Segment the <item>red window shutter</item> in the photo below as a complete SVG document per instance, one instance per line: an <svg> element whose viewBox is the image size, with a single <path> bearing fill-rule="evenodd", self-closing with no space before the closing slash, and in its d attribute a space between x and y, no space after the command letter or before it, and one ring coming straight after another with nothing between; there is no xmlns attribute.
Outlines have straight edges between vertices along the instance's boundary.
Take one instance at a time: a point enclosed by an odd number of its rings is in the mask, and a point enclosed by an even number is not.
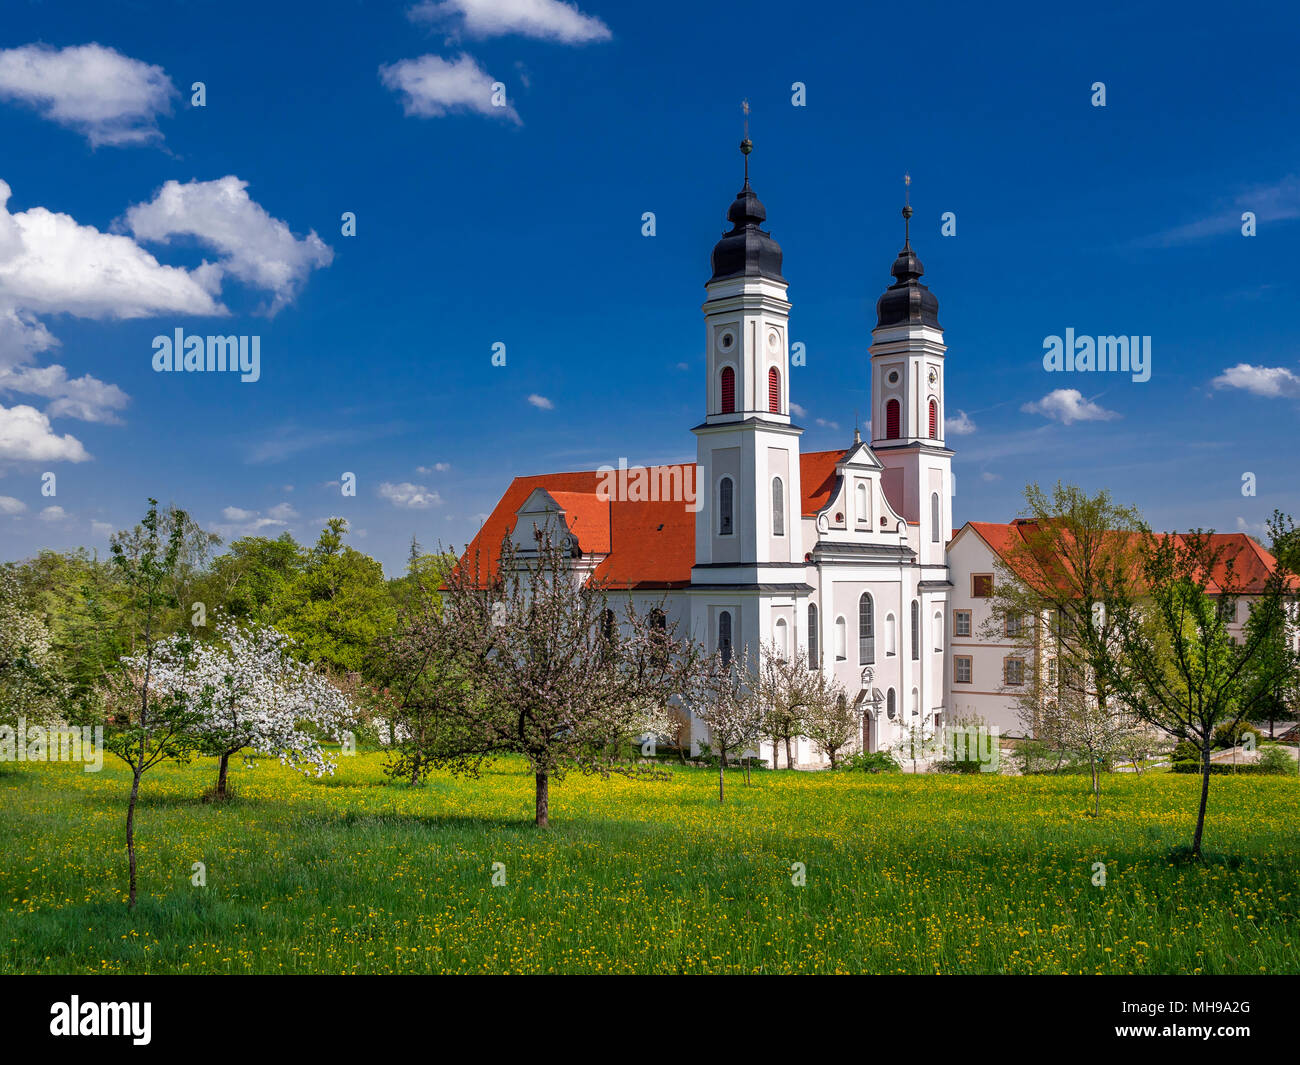
<svg viewBox="0 0 1300 1065"><path fill-rule="evenodd" d="M929 406L929 437L933 439L938 439L938 410L936 401L931 400Z"/></svg>
<svg viewBox="0 0 1300 1065"><path fill-rule="evenodd" d="M722 370L721 379L721 413L733 413L735 409L735 375L732 367L726 367Z"/></svg>
<svg viewBox="0 0 1300 1065"><path fill-rule="evenodd" d="M773 413L780 413L781 408L780 399L780 376L778 371L775 367L769 368L768 380L769 402L769 411Z"/></svg>
<svg viewBox="0 0 1300 1065"><path fill-rule="evenodd" d="M886 405L886 439L898 439L900 435L900 403L895 399L890 399Z"/></svg>

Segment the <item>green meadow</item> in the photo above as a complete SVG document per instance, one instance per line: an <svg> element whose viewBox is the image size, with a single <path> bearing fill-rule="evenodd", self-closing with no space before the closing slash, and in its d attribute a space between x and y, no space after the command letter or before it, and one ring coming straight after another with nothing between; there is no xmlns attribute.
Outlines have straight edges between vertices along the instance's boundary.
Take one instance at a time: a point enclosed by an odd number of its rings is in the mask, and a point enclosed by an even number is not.
<svg viewBox="0 0 1300 1065"><path fill-rule="evenodd" d="M140 904L127 911L124 821L130 774L111 760L99 774L60 764L0 766L0 971L30 973L507 972L1300 973L1300 782L1285 777L1217 776L1212 782L1203 862L1181 857L1193 828L1199 779L1170 774L1106 777L1100 818L1090 818L1086 778L775 772L729 773L726 805L717 803L717 772L676 766L663 781L569 777L551 786L551 829L532 826L532 779L522 761L503 761L477 781L438 775L421 787L387 783L381 753L344 757L334 778L305 779L270 761L231 765L236 798L222 805L202 801L215 779L214 761L163 767L146 775L138 816Z"/></svg>

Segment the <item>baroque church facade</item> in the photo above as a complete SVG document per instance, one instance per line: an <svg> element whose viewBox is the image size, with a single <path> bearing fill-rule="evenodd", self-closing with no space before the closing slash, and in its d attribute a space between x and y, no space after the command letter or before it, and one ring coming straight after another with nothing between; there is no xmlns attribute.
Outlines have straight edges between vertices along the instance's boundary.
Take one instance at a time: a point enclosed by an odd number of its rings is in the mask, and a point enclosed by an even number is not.
<svg viewBox="0 0 1300 1065"><path fill-rule="evenodd" d="M1017 524L972 523L952 530L953 454L945 438L945 344L935 296L922 281L923 265L910 243L910 207L904 207L905 241L890 269L893 279L878 300L868 353L872 440L854 439L839 451L802 452L801 429L791 419L789 311L781 248L763 227L767 213L749 183L747 139L745 183L726 214L732 226L714 246L703 308L707 373L695 464L645 469L652 491L630 492L606 470L516 477L468 549L491 561L508 535L522 555L535 550L537 528L570 543L578 574L600 580L619 614L624 596L640 612L661 605L678 631L728 655L741 646L777 648L833 675L862 714L862 750L890 749L918 726L935 733L944 725L976 718L1006 734L1022 734L1015 689L1027 681L1022 638L990 639L984 624L997 558L1017 537ZM798 741L796 765L822 765L823 757L806 739ZM692 721L691 749L708 740L707 726ZM771 762L776 754L766 742L758 753Z"/></svg>

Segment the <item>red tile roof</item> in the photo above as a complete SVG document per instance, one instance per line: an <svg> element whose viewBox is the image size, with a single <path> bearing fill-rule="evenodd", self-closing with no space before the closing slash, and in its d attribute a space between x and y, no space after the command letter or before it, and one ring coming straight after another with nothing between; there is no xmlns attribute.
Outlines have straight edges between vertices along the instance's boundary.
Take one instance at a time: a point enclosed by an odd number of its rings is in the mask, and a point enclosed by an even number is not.
<svg viewBox="0 0 1300 1065"><path fill-rule="evenodd" d="M600 482L597 470L521 477L514 479L467 549L466 559L481 553L480 563L489 574L495 574L501 541L513 529L517 512L534 490L544 488L566 512L566 519L584 554L606 555L594 575L613 589L670 588L688 586L695 555L695 514L680 501L603 500L596 494ZM813 515L828 503L835 484L835 465L845 454L844 450L801 454L802 514ZM673 476L677 484L694 483L694 464L648 468L655 484Z"/></svg>
<svg viewBox="0 0 1300 1065"><path fill-rule="evenodd" d="M1263 591L1266 580L1276 567L1275 557L1245 533L1215 533L1209 535L1211 549L1220 550L1219 563L1206 588L1211 595L1219 592L1227 575L1226 568L1229 561L1233 563L1232 583L1239 594L1257 594ZM969 522L968 524L1004 562L1012 562L1014 548L1026 543L1035 526L1034 521L1018 519L1010 523ZM1182 534L1172 534L1179 543L1183 542Z"/></svg>

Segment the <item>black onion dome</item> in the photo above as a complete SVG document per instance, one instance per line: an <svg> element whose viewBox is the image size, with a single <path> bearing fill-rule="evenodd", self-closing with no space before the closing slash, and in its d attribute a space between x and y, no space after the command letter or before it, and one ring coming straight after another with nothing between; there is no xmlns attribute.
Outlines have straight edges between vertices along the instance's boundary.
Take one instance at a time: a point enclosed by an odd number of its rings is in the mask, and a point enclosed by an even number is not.
<svg viewBox="0 0 1300 1065"><path fill-rule="evenodd" d="M938 299L919 279L925 271L923 265L910 245L909 236L890 270L895 281L877 301L878 327L907 323L916 323L940 328L937 317ZM905 210L905 218L910 218L911 210Z"/></svg>
<svg viewBox="0 0 1300 1065"><path fill-rule="evenodd" d="M733 226L714 247L711 258L713 270L711 281L740 276L761 276L784 282L781 272L783 255L779 244L766 232L760 228L766 217L766 210L746 179L745 184L730 207L726 216Z"/></svg>

